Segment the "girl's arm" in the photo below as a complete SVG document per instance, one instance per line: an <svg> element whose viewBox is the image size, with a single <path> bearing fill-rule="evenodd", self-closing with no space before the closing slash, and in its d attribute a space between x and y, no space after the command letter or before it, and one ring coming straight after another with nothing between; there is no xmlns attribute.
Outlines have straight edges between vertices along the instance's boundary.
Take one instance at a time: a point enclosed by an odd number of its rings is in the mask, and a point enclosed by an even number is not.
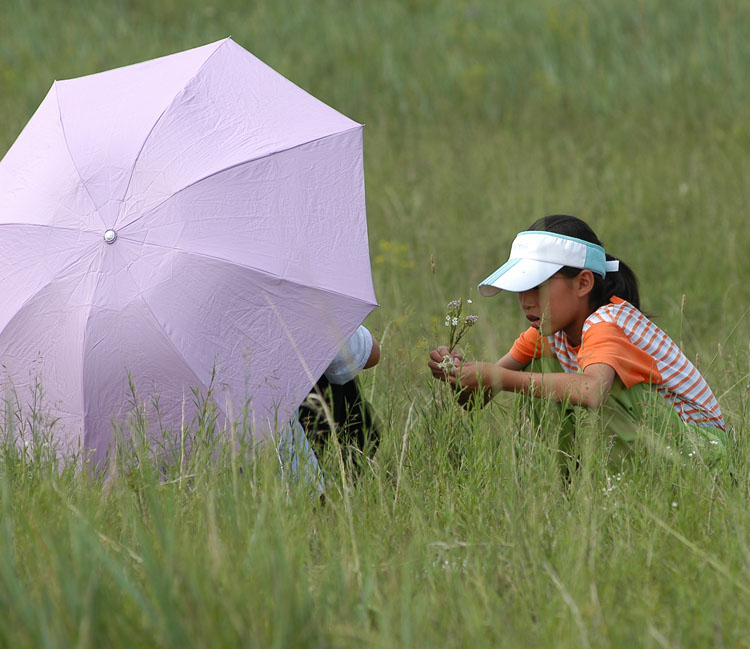
<svg viewBox="0 0 750 649"><path fill-rule="evenodd" d="M580 374L559 372L549 373L523 372L500 364L505 358L497 363L468 362L460 365L447 379L450 384L472 391L479 389L489 390L492 396L501 391L525 392L534 396L549 397L555 400L589 408L598 408L606 400L616 375L614 369L608 365L600 363L590 365Z"/></svg>
<svg viewBox="0 0 750 649"><path fill-rule="evenodd" d="M364 369L368 369L377 365L380 359L381 350L379 342L375 336L372 336L372 348L369 356L363 368Z"/></svg>

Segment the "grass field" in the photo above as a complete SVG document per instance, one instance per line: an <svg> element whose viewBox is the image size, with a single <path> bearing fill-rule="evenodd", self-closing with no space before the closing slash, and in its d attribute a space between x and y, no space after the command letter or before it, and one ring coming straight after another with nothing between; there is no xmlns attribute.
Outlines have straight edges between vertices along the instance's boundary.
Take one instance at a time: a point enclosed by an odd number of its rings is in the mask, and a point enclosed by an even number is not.
<svg viewBox="0 0 750 649"><path fill-rule="evenodd" d="M0 154L7 150L55 79L75 77L193 47L229 36L304 89L365 125L366 178L371 257L379 307L366 323L383 344L383 360L362 381L385 426L381 449L356 487L331 479L323 508L302 481L279 481L273 455L258 451L247 464L234 453L215 463L199 453L186 464L158 471L137 448L105 482L58 465L37 422L26 422L38 443L21 451L6 439L0 454L0 647L749 647L747 612L750 607L750 229L750 131L746 117L750 98L750 4L744 0L613 0L339 1L141 0L3 0L0 33ZM475 285L506 259L512 237L543 214L573 213L589 221L610 251L628 262L640 277L643 304L705 374L720 401L734 446L735 480L643 450L627 473L610 476L605 469L606 439L592 426L578 442L581 466L567 487L560 478L552 426L531 427L507 395L486 409L465 414L427 377L427 351L442 341L445 304L456 297L471 297L480 319L466 346L467 355L488 360L502 356L524 325L513 295L478 300Z"/></svg>

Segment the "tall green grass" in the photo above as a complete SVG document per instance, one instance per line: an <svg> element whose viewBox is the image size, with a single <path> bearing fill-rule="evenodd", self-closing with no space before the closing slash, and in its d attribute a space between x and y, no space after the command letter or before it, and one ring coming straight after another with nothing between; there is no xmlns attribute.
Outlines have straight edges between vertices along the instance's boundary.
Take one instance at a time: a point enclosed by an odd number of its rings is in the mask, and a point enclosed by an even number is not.
<svg viewBox="0 0 750 649"><path fill-rule="evenodd" d="M748 278L750 171L747 125L750 7L745 1L419 1L222 2L113 0L99 3L5 0L0 41L1 152L8 148L54 80L78 76L204 44L228 35L317 97L364 124L368 218L375 285L381 306L366 323L383 342L383 361L364 375L364 386L385 424L381 449L355 486L330 463L324 507L304 480L282 480L271 445L160 465L140 446L121 453L116 468L102 476L59 464L45 426L27 415L3 423L0 485L0 646L58 647L143 646L455 646L664 647L747 646L750 553L749 520L750 289ZM553 425L532 426L507 394L485 410L464 414L426 376L426 352L442 340L443 308L454 297L473 297L476 284L505 260L513 235L545 213L571 212L588 220L611 251L632 265L641 279L644 306L703 370L721 402L734 445L735 480L715 475L696 461L676 461L644 450L625 474L606 473L607 441L593 423L579 441L580 468L562 480ZM467 344L467 355L490 359L503 354L524 325L511 295L473 303L480 319ZM24 429L29 445L18 447L7 436Z"/></svg>

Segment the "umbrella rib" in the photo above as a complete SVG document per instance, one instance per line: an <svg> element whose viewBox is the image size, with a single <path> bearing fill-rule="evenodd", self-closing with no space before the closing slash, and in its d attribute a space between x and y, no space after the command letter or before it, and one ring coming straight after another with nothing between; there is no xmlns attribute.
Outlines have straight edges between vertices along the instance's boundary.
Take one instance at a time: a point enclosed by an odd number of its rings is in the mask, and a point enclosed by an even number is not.
<svg viewBox="0 0 750 649"><path fill-rule="evenodd" d="M217 261L241 267L245 269L257 272L268 277L278 278L280 280L303 288L310 289L355 300L364 304L371 304L367 300L362 298L324 287L314 286L303 284L295 280L275 274L263 269L201 252L185 250L178 250L180 253ZM138 242L135 240L131 240L146 246L149 246L174 252L176 250L172 247L150 242Z"/></svg>
<svg viewBox="0 0 750 649"><path fill-rule="evenodd" d="M86 436L87 432L86 421L88 414L88 406L86 397L85 382L85 375L88 334L88 326L92 311L94 307L96 293L98 292L102 278L101 273L97 278L96 285L92 293L85 319L81 349L81 365L80 388L80 393L82 396L82 426L84 447L88 446Z"/></svg>
<svg viewBox="0 0 750 649"><path fill-rule="evenodd" d="M51 229L69 232L96 232L93 230L85 230L80 228L64 227L54 225L50 225L38 223L10 222L0 222L0 227L5 226L17 226L24 227L41 228L47 230Z"/></svg>
<svg viewBox="0 0 750 649"><path fill-rule="evenodd" d="M315 143L330 138L339 136L363 128L358 124L351 128L326 135L279 150L266 153L223 168L202 177L181 188L147 211L125 224L119 227L120 231L130 226L153 213L172 198L198 184L223 173L230 171L239 167L259 161L272 156L292 151L300 147Z"/></svg>
<svg viewBox="0 0 750 649"><path fill-rule="evenodd" d="M74 169L80 180L94 208L102 223L102 227L107 227L99 211L99 207L94 200L85 181L82 176L71 151L66 132L60 104L60 98L56 88L55 94L61 130L66 149ZM57 80L54 85L57 86Z"/></svg>
<svg viewBox="0 0 750 649"><path fill-rule="evenodd" d="M225 38L203 62L188 81L186 82L161 113L147 133L132 165L126 188L122 196L121 205L124 205L131 185L136 166L140 160L142 153L150 139L152 134L164 116L174 103L178 95L192 82L211 59L225 44L231 38Z"/></svg>

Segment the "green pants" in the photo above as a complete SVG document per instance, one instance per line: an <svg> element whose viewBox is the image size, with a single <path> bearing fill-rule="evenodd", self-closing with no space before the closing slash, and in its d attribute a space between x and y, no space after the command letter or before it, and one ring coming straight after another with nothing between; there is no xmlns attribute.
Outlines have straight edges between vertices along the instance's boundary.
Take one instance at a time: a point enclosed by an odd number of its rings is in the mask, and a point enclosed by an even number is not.
<svg viewBox="0 0 750 649"><path fill-rule="evenodd" d="M728 439L725 431L713 428L704 428L685 423L670 404L651 386L642 383L627 389L617 376L605 403L595 411L581 407L542 399L531 399L531 415L537 422L546 419L559 430L558 444L562 460L572 457L576 433L583 428L605 435L608 440L608 465L616 471L633 453L636 442L653 452L686 463L700 462L715 469L729 468ZM546 357L534 361L526 370L535 372L563 372L562 367L555 357Z"/></svg>

